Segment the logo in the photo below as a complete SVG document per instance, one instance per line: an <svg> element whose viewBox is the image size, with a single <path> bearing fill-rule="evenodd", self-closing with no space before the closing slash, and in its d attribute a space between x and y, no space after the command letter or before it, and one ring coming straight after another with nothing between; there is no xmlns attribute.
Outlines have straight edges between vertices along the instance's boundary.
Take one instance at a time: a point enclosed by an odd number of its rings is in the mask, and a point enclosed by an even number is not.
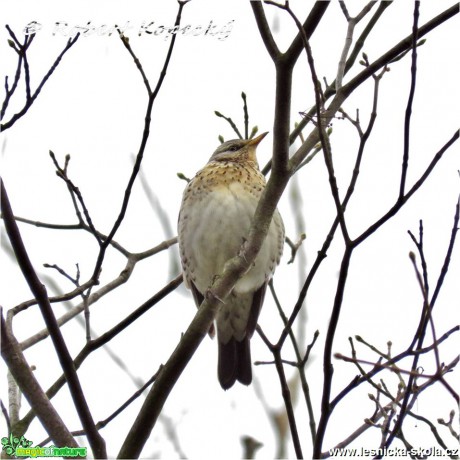
<svg viewBox="0 0 460 460"><path fill-rule="evenodd" d="M38 446L32 447L32 441L27 440L24 436L16 437L12 434L8 437L4 437L1 439L2 449L7 455L18 457L30 457L34 458L39 457L87 457L87 448L83 447L54 447L56 446L44 447Z"/></svg>

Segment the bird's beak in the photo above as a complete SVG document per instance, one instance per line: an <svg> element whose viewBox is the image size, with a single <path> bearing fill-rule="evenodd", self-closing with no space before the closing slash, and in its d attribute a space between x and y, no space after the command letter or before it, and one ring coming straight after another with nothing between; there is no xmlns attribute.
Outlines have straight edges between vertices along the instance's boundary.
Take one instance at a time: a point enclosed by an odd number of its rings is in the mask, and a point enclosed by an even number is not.
<svg viewBox="0 0 460 460"><path fill-rule="evenodd" d="M247 143L248 146L254 146L256 147L264 138L268 133L269 132L265 132L254 138L249 140Z"/></svg>

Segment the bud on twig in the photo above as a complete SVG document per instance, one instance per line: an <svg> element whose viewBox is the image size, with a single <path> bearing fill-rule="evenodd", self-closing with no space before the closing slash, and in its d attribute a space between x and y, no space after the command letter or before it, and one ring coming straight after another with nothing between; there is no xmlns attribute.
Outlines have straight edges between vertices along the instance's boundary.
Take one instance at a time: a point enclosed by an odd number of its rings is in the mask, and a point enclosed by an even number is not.
<svg viewBox="0 0 460 460"><path fill-rule="evenodd" d="M190 179L186 177L183 173L179 172L178 171L177 176L178 178L182 180L185 180L187 183L190 182Z"/></svg>

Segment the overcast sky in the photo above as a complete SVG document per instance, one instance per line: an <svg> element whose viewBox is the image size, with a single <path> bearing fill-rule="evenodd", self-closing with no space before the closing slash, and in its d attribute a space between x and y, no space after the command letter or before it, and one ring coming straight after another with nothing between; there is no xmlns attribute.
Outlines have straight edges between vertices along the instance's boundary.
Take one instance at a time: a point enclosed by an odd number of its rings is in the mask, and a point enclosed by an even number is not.
<svg viewBox="0 0 460 460"><path fill-rule="evenodd" d="M30 23L38 30L28 56L34 89L75 30L87 31L66 55L29 112L1 137L1 169L15 215L44 222L70 224L76 219L65 185L55 174L48 150L62 162L66 154L72 155L68 173L81 190L96 227L106 234L115 220L141 139L147 96L140 75L113 27L122 26L152 85L156 84L172 36L165 31L173 25L178 4L172 1L27 2L9 2L2 17L20 38ZM139 182L135 185L127 216L115 239L132 252L144 251L174 236L184 182L177 177L178 171L190 178L204 165L218 144L219 133L227 140L236 137L228 125L213 113L217 109L243 126L241 91L247 94L251 127L257 125L260 132L273 130L274 69L257 30L249 2L193 0L184 7L182 22L188 32L179 35L165 81L153 108L151 133L141 171L169 221L171 232L160 223ZM401 213L356 251L334 349L349 355L348 337L360 334L384 350L389 339L397 350L405 349L420 315L421 299L408 253L415 250L406 230L417 233L420 218L424 220L426 253L431 271L431 285L435 283L447 248L458 194L459 147L453 145L424 186ZM272 458L276 443L264 407L252 388L237 386L224 394L216 379L217 342L206 338L180 379L164 409L164 415L143 453L172 459L178 455L165 433L168 420L172 420L186 456L240 458L240 435L250 435L264 443L259 458ZM412 123L409 187L418 178L434 155L458 127L458 19L454 18L435 30L419 50L417 85ZM356 237L389 208L397 197L402 150L403 121L410 80L410 55L393 64L382 80L377 125L366 150L359 185L347 211L350 232ZM291 312L299 291L299 274L309 270L334 218L334 207L321 154L296 176L296 186L303 198L294 211L303 215L304 229L295 228L290 185L279 204L289 238L296 241L301 230L307 237L299 257L307 266L288 265L289 253L287 246L274 282L285 310ZM182 286L109 344L133 375L143 383L166 361L196 312L191 296ZM54 263L72 273L77 262L84 281L92 274L98 247L88 234L48 230L20 225L25 243L39 276L51 276L63 292L73 289L68 280L41 265ZM93 306L90 324L99 335L113 326L178 274L176 248L139 263L129 282ZM321 331L308 372L315 412L319 418L322 377L322 353L343 247L339 235L307 298L306 340L310 343L314 330ZM96 421L104 419L137 389L131 378L101 350L84 363L79 373ZM329 9L311 41L318 76L333 82L346 33L346 22L336 1ZM412 32L412 2L398 0L384 13L364 49L371 62ZM331 143L340 191L346 191L358 145L357 131L346 121L334 119ZM333 447L373 412L365 387L357 397L345 401L333 418L324 447ZM460 261L456 250L435 318L439 335L458 322ZM16 265L2 252L2 305L6 310L31 297ZM49 339L27 351L26 356L45 390L60 375ZM302 55L296 68L292 106L292 124L315 102L306 57ZM139 400L103 431L110 456L116 454L143 401ZM277 375L271 365L253 369L269 408L280 408L282 403ZM266 6L267 17L283 50L296 34L292 21L282 11ZM343 105L352 117L359 107L362 124L368 123L373 89L371 79ZM38 311L31 309L15 319L14 330L21 341L44 327ZM417 410L433 419L447 416L453 401L442 391L435 397L442 414L433 405L433 397L421 398ZM259 324L274 342L282 327L272 299L268 297ZM1 74L13 78L16 60L4 27L0 30ZM67 389L52 400L72 430L81 426L69 400ZM108 253L101 277L102 286L118 275L126 261L113 250ZM62 328L73 356L84 346L84 330L75 322ZM305 455L310 455L308 419L301 396L297 413ZM357 373L351 364L337 363L333 395ZM421 25L452 4L444 1L421 3ZM410 422L412 442L435 445L423 427ZM253 360L271 360L270 354L258 336L252 340ZM257 149L261 166L270 159L273 137L270 133ZM47 436L37 422L25 436L36 444ZM22 106L24 94L22 85L5 118ZM308 13L303 1L292 1L291 6L302 20ZM448 363L459 347L455 337L443 352ZM370 448L380 436L375 429L359 444ZM347 1L351 15L356 14L366 2ZM0 382L2 400L7 401L4 365ZM345 83L360 70L359 64L345 78ZM66 309L59 304L55 311L59 317ZM373 360L376 356L363 349L363 356ZM294 357L287 347L285 359ZM354 37L363 30L360 23ZM7 430L2 421L2 437Z"/></svg>

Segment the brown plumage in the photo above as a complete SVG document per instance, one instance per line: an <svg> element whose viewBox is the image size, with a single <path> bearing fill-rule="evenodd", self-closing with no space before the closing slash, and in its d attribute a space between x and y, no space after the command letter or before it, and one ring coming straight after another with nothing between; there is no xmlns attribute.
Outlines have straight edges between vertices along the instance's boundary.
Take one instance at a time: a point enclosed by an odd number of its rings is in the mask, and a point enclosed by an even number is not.
<svg viewBox="0 0 460 460"><path fill-rule="evenodd" d="M234 140L226 142L217 148L207 164L189 183L184 191L178 225L178 237L185 284L191 289L197 308L201 303L206 291L211 285L216 275L221 274L226 261L237 255L249 232L251 222L259 200L266 183L264 176L260 173L255 153L258 143L265 137L265 133L252 140ZM237 380L246 385L252 382L251 358L249 341L254 332L264 299L267 284L282 256L284 237L284 227L280 214L276 209L267 236L251 269L239 279L231 293L227 297L216 316L217 333L219 346L218 373L219 382L224 389L230 388Z"/></svg>

